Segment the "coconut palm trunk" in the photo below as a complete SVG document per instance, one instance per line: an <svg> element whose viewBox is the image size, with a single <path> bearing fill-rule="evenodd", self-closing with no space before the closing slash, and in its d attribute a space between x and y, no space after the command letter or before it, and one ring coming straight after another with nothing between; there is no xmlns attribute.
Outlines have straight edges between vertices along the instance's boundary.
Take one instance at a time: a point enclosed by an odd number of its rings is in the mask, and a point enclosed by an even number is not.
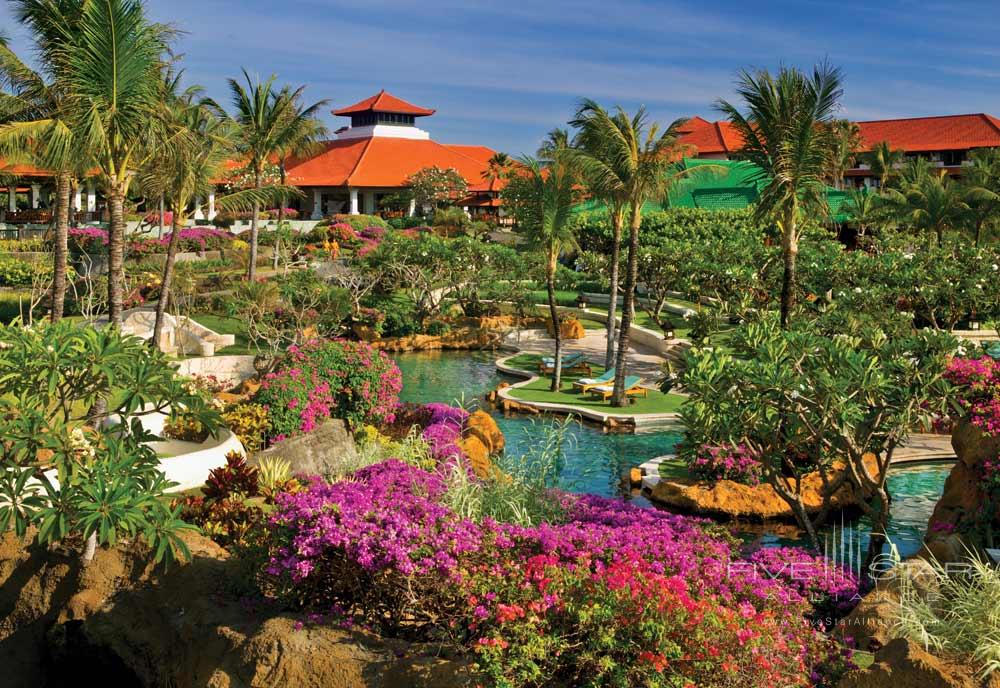
<svg viewBox="0 0 1000 688"><path fill-rule="evenodd" d="M67 262L71 176L67 173L61 172L56 177L56 193L53 282L51 310L50 317L53 322L60 320L64 314L65 298L67 287Z"/></svg>
<svg viewBox="0 0 1000 688"><path fill-rule="evenodd" d="M278 231L275 238L275 243L272 260L272 269L277 271L279 264L279 258L281 247L281 231L285 216L284 202L279 204L277 222ZM287 180L287 175L285 166L285 162L282 158L279 165L279 169L280 183L283 188L286 184Z"/></svg>
<svg viewBox="0 0 1000 688"><path fill-rule="evenodd" d="M166 311L169 305L174 270L179 242L179 235L183 226L183 209L177 204L174 208L171 236L168 244L166 258L162 275L160 296L157 303L152 340L154 347L160 347L162 333Z"/></svg>
<svg viewBox="0 0 1000 688"><path fill-rule="evenodd" d="M561 388L562 342L561 324L556 301L555 278L557 263L557 254L550 248L546 270L546 276L548 299L555 343L553 377L550 390L557 393Z"/></svg>
<svg viewBox="0 0 1000 688"><path fill-rule="evenodd" d="M109 307L109 321L112 325L121 326L123 319L124 289L124 275L123 271L125 219L124 211L125 193L123 187L113 182L110 187L108 200L110 216L108 243L108 285Z"/></svg>
<svg viewBox="0 0 1000 688"><path fill-rule="evenodd" d="M247 275L249 281L253 281L256 277L256 267L258 251L260 203L255 200L253 206L251 221L251 229L248 272ZM262 175L260 170L254 170L254 190L259 191L262 185Z"/></svg>
<svg viewBox="0 0 1000 688"><path fill-rule="evenodd" d="M615 364L615 378L612 402L614 406L622 407L626 405L626 392L624 384L627 372L627 363L626 359L629 343L629 334L635 311L634 306L637 282L638 264L639 234L641 222L641 204L632 206L629 234L626 277L623 299L622 321L618 339L618 346Z"/></svg>
<svg viewBox="0 0 1000 688"><path fill-rule="evenodd" d="M614 210L611 214L613 237L610 272L610 283L607 328L607 341L605 361L605 368L611 368L615 359L616 325L616 314L619 286L619 268L622 232L623 218L621 210Z"/></svg>
<svg viewBox="0 0 1000 688"><path fill-rule="evenodd" d="M788 329L791 311L794 306L794 292L795 288L798 246L796 219L797 208L794 203L789 208L783 223L782 232L783 274L780 308L780 321L782 329Z"/></svg>

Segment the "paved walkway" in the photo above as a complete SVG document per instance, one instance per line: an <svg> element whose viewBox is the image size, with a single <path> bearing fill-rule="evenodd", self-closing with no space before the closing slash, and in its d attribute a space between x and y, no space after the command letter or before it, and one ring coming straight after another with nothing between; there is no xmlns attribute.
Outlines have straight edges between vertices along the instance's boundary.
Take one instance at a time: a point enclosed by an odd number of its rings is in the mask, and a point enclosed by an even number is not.
<svg viewBox="0 0 1000 688"><path fill-rule="evenodd" d="M907 443L895 450L892 464L901 464L925 461L956 459L949 435L916 433L911 435Z"/></svg>
<svg viewBox="0 0 1000 688"><path fill-rule="evenodd" d="M628 371L629 375L638 375L645 379L645 386L655 387L657 380L661 377L664 359L660 354L649 349L631 343L627 353ZM504 343L517 347L521 352L552 356L556 342L543 329L511 331L504 339ZM584 353L590 362L603 365L605 358L607 339L605 330L587 330L584 339L563 341L564 356L571 353Z"/></svg>

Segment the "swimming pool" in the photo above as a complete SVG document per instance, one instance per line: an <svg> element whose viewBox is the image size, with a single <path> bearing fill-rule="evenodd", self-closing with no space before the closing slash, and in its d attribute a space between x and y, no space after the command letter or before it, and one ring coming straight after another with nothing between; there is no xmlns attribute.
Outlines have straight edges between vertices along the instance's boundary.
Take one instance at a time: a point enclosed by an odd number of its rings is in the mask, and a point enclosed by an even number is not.
<svg viewBox="0 0 1000 688"><path fill-rule="evenodd" d="M621 495L621 477L628 469L649 459L671 452L680 438L677 432L651 432L632 434L607 434L595 426L573 423L569 428L560 469L560 485L567 490L610 496ZM479 399L502 383L520 380L500 373L495 368L496 352L418 352L395 355L403 376L402 401L425 403L435 401L453 403ZM920 546L925 528L951 468L949 463L908 466L893 469L888 479L889 491L893 498L888 536L904 557L914 554ZM506 437L507 451L516 456L528 450L546 426L559 421L551 417L506 416L488 408ZM824 529L828 536L866 547L869 522L863 518ZM764 545L803 544L802 537L795 535L780 535L764 530L759 537Z"/></svg>

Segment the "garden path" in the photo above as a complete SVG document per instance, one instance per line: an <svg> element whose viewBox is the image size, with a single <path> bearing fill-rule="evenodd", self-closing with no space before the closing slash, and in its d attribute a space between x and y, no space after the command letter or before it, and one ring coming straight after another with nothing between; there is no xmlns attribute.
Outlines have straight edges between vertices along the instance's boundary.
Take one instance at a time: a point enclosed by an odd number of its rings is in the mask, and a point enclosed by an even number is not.
<svg viewBox="0 0 1000 688"><path fill-rule="evenodd" d="M653 387L662 374L662 368L665 358L653 350L631 342L627 354L628 374L641 376L644 380L644 386ZM590 362L603 365L607 343L606 331L602 330L587 330L584 338L576 340L563 340L564 356L573 353L584 353ZM519 330L512 332L505 337L505 342L514 345L522 352L545 355L552 355L556 341L543 330Z"/></svg>

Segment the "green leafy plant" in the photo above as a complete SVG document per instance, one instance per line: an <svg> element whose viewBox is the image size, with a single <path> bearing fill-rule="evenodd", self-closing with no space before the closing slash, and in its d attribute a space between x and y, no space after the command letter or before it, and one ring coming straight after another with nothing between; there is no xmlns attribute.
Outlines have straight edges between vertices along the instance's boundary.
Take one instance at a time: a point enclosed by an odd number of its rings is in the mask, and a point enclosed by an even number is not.
<svg viewBox="0 0 1000 688"><path fill-rule="evenodd" d="M162 496L172 485L158 468L159 459L147 443L156 439L142 427L142 416L182 408L211 432L218 426L218 414L174 372L164 356L149 349L143 341L109 328L99 330L64 321L27 329L18 324L0 327L0 434L5 440L0 446L0 529L13 528L21 537L34 525L38 542L84 541L83 562L90 561L97 546L114 546L122 537L145 539L157 562L188 554L180 535L187 528L174 508Z"/></svg>

